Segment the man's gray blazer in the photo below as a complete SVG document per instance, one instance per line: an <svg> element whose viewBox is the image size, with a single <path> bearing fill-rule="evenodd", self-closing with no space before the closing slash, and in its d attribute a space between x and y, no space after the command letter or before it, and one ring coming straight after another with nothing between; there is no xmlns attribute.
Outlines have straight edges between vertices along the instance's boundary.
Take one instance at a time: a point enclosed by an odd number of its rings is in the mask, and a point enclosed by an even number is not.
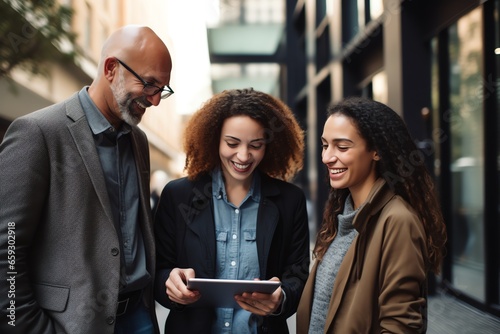
<svg viewBox="0 0 500 334"><path fill-rule="evenodd" d="M113 333L116 314L120 275L120 249L118 235L112 220L112 215L104 177L92 134L76 93L67 100L16 119L10 126L0 147L0 316L0 333ZM155 271L155 253L149 197L149 150L146 136L138 127L132 126L132 142L140 185L140 222L147 255L147 269L153 277ZM154 303L151 292L145 296L154 316Z"/></svg>

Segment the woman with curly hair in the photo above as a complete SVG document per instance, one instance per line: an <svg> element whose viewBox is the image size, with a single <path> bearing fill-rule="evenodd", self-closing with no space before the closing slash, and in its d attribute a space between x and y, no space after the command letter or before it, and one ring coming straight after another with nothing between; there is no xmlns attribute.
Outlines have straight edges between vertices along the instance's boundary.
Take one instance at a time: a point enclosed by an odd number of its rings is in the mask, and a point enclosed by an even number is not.
<svg viewBox="0 0 500 334"><path fill-rule="evenodd" d="M308 274L309 264L309 234L305 195L298 187L289 182L302 167L304 143L303 132L289 108L281 101L267 94L250 89L224 91L212 97L188 121L184 138L187 177L172 181L165 186L160 199L155 219L157 250L157 275L155 286L157 300L170 310L165 326L165 333L288 333L286 319L295 313ZM272 280L281 282L281 286L270 294L246 292L235 297L237 307L208 307L203 305L203 297L198 291L187 289L187 281L193 277L204 278L249 280Z"/></svg>
<svg viewBox="0 0 500 334"><path fill-rule="evenodd" d="M446 239L445 227L431 177L425 167L423 154L418 150L403 121L393 110L381 103L361 98L349 98L329 108L322 136L322 162L326 165L331 188L313 253L315 261L303 293L297 312L297 333L421 333L426 331L427 274L430 270L438 273Z"/></svg>

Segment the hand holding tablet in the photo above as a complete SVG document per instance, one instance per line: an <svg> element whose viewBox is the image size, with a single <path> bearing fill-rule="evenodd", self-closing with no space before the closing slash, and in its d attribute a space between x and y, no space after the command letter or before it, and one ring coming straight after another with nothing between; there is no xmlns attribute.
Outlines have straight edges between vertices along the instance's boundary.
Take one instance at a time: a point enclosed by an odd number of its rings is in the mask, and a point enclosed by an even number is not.
<svg viewBox="0 0 500 334"><path fill-rule="evenodd" d="M193 290L200 291L201 297L193 306L223 307L234 308L240 308L233 295L240 295L245 292L251 293L256 292L271 294L282 284L278 281L262 280L242 280L220 279L196 278L189 278L187 285L188 289Z"/></svg>

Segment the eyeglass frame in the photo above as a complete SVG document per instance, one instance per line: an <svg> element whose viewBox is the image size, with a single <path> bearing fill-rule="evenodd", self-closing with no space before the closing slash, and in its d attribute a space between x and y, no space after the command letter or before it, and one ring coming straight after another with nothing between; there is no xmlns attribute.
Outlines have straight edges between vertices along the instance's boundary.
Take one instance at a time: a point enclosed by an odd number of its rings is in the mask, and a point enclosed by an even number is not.
<svg viewBox="0 0 500 334"><path fill-rule="evenodd" d="M118 62L120 64L138 79L143 85L144 86L142 91L145 95L149 96L153 96L161 92L160 98L165 99L171 96L174 92L170 86L168 85L163 86L165 87L159 87L153 84L146 81L133 70L126 64L122 61L119 59L115 57L115 58ZM150 94L145 91L148 87L152 87L156 89L154 93Z"/></svg>

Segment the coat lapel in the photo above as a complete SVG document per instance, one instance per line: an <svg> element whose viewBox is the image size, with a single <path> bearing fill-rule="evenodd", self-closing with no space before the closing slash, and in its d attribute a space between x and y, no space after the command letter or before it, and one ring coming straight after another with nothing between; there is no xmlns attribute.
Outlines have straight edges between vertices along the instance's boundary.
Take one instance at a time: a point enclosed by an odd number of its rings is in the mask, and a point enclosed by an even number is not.
<svg viewBox="0 0 500 334"><path fill-rule="evenodd" d="M325 324L325 332L330 332L330 327L332 324L339 307L351 273L353 269L354 264L354 260L356 252L359 235L354 239L341 264L337 275L335 280L329 307Z"/></svg>
<svg viewBox="0 0 500 334"><path fill-rule="evenodd" d="M146 139L142 140L137 128L131 125L131 139L136 168L139 184L139 192L141 213L140 218L141 229L144 240L144 244L147 250L148 256L148 270L153 270L155 264L153 262L155 249L154 244L153 227L150 200L150 189L149 185L150 177L149 153Z"/></svg>
<svg viewBox="0 0 500 334"><path fill-rule="evenodd" d="M68 129L72 137L87 171L89 177L94 187L101 204L106 215L111 224L114 226L109 198L103 173L99 158L91 131L84 113L79 101L78 94L74 94L72 98L68 100L66 107L66 113L74 122L68 125Z"/></svg>
<svg viewBox="0 0 500 334"><path fill-rule="evenodd" d="M149 201L149 173L150 173L148 164L149 158L148 152L143 152L149 148L146 146L141 147L139 135L136 128L132 127L131 135L132 139L133 151L139 180L140 198L141 202ZM147 143L144 144L147 145Z"/></svg>
<svg viewBox="0 0 500 334"><path fill-rule="evenodd" d="M384 179L378 179L372 188L363 206L353 220L353 224L359 233L353 241L342 262L334 284L332 296L330 302L329 311L326 320L325 329L329 329L332 324L344 295L346 287L350 278L356 280L360 278L364 260L366 241L366 230L372 217L378 214L385 205L394 195L392 192L385 192L381 191L385 184Z"/></svg>
<svg viewBox="0 0 500 334"><path fill-rule="evenodd" d="M207 277L215 277L215 271L216 247L214 215L213 212L211 177L207 176L198 181L197 181L193 189L193 193L190 199L188 211L185 216L187 228L199 237L200 242L204 243L205 245L204 249L208 251L205 257L209 260L204 265Z"/></svg>
<svg viewBox="0 0 500 334"><path fill-rule="evenodd" d="M271 246L273 237L279 220L279 211L275 204L270 200L268 200L268 196L274 196L279 194L279 189L267 180L268 177L264 174L261 174L261 198L257 220L257 233L256 237L258 258L259 260L260 272L263 278L267 276L267 261Z"/></svg>
<svg viewBox="0 0 500 334"><path fill-rule="evenodd" d="M267 276L267 261L271 246L278 220L279 215L277 207L270 201L263 199L260 204L257 222L257 233L256 237L258 258L259 260L260 272L263 278Z"/></svg>
<svg viewBox="0 0 500 334"><path fill-rule="evenodd" d="M313 304L314 291L315 287L315 280L319 261L315 260L311 269L307 280L302 293L299 305L297 311L297 333L308 333L310 324L312 306Z"/></svg>

